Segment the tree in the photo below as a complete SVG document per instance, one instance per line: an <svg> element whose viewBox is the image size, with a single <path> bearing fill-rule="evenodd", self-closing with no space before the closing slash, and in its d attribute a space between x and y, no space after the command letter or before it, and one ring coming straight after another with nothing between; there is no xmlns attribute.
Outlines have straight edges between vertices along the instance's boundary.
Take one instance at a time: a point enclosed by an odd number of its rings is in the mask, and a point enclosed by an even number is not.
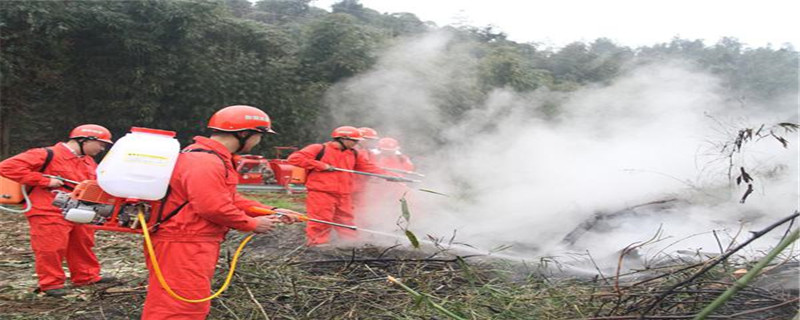
<svg viewBox="0 0 800 320"><path fill-rule="evenodd" d="M593 58L590 66L591 71L587 76L590 82L601 82L610 80L616 77L620 72L624 65L628 63L633 59L634 55L632 51L625 47L619 47L610 40L605 38L599 38L590 44L588 52Z"/></svg>
<svg viewBox="0 0 800 320"><path fill-rule="evenodd" d="M595 58L584 43L576 42L567 45L549 58L548 68L555 78L557 82L562 82L585 83L589 78L592 62Z"/></svg>
<svg viewBox="0 0 800 320"><path fill-rule="evenodd" d="M547 82L548 72L544 70L537 69L530 65L530 61L526 61L518 48L507 45L499 45L491 48L488 54L481 60L480 71L480 76L481 84L486 92L491 88L511 87L517 91L530 91L535 89Z"/></svg>
<svg viewBox="0 0 800 320"><path fill-rule="evenodd" d="M324 102L325 92L335 84L371 69L380 51L395 39L432 30L444 30L455 35L444 50L448 51L439 74L428 74L438 78L430 93L431 102L453 125L471 110L481 107L491 91L501 87L523 92L544 88L556 91L569 91L590 83L603 83L616 79L628 66L674 59L690 61L723 79L728 97L747 105L754 101L769 108L789 107L785 98L797 94L798 52L793 48L748 48L734 38L724 38L710 47L699 40L679 39L633 50L602 38L589 43L572 43L558 50L539 50L536 44L513 42L494 27L450 26L440 27L421 21L412 13L379 13L354 0L345 0L333 5L333 14L309 5L310 0L260 0L253 7L248 0L146 1L0 1L0 156L4 157L30 147L51 144L77 124L91 122L108 126L117 138L134 125L176 130L183 141L202 131L201 120L220 107L233 104L249 104L264 108L272 117L281 134L269 140L294 146L322 136L325 130L314 125L329 114ZM545 103L551 115L558 111L558 99Z"/></svg>
<svg viewBox="0 0 800 320"><path fill-rule="evenodd" d="M365 70L374 63L373 49L379 40L367 30L359 25L352 16L345 14L332 14L319 21L312 23L308 28L305 36L306 41L300 54L301 62L308 67L306 76L310 79L332 83L351 76Z"/></svg>

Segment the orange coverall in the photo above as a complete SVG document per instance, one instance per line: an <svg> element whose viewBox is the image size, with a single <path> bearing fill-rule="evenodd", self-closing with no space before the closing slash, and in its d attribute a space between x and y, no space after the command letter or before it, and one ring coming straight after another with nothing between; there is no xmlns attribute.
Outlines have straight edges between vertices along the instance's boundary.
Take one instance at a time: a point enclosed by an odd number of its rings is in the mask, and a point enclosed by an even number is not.
<svg viewBox="0 0 800 320"><path fill-rule="evenodd" d="M91 180L95 179L95 169L97 165L92 157L75 155L64 143L59 143L49 148L53 151L53 157L43 172L39 172L45 162L47 152L42 148L31 149L0 162L0 175L33 188L29 196L33 207L26 215L30 227L31 245L34 256L39 289L45 291L64 287L66 277L61 264L66 259L73 285L78 286L90 284L100 280L100 265L92 249L94 245L94 229L88 225L74 223L64 219L61 210L52 205L54 195L48 187L50 180L42 175L45 174L57 176L76 181ZM58 189L68 191L63 187Z"/></svg>
<svg viewBox="0 0 800 320"><path fill-rule="evenodd" d="M308 216L312 218L350 225L354 224L353 208L351 198L353 187L354 174L336 171L323 171L329 165L338 168L388 175L393 175L376 166L361 152L356 153L351 149L343 150L337 149L338 142L330 141L325 143L325 153L319 161L315 159L322 149L324 144L312 144L289 155L288 162L293 165L310 171L305 182L308 192L306 200L306 208ZM330 234L331 226L312 222L308 222L306 226L307 245L311 246L321 244L328 243ZM352 239L356 238L356 232L349 229L336 227L339 236L346 239Z"/></svg>
<svg viewBox="0 0 800 320"><path fill-rule="evenodd" d="M367 206L367 198L368 190L375 180L382 180L377 178L360 175L355 175L353 178L353 190L351 196L353 208L354 216L365 214L368 209ZM357 146L358 155L365 157L367 161L375 163L375 153L371 150L365 149Z"/></svg>
<svg viewBox="0 0 800 320"><path fill-rule="evenodd" d="M205 137L195 137L195 143L187 147L183 151L202 149L214 152L185 152L179 155L170 182L170 189L163 212L164 216L183 206L174 216L162 223L152 237L156 257L167 283L178 295L191 299L205 298L211 294L211 284L218 258L221 243L230 228L249 232L256 228L258 222L244 210L253 206L264 207L261 203L243 198L236 190L238 179L232 160L232 155L221 143ZM205 319L210 310L210 302L190 303L179 301L168 295L156 278L148 257L149 282L142 318L147 320L176 319Z"/></svg>

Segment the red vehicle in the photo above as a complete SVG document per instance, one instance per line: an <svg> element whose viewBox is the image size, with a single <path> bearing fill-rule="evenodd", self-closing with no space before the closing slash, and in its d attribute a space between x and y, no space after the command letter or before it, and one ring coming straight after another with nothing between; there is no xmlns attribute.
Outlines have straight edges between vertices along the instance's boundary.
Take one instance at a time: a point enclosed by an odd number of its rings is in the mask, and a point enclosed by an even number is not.
<svg viewBox="0 0 800 320"><path fill-rule="evenodd" d="M297 150L297 147L275 147L276 155L274 159L266 159L265 157L256 155L243 155L235 157L236 169L239 175L239 184L248 185L277 185L281 187L289 193L304 190L298 186L305 183L306 170L288 164L284 156L285 151L293 152Z"/></svg>
<svg viewBox="0 0 800 320"><path fill-rule="evenodd" d="M241 155L235 157L236 170L239 175L239 184L268 184L275 183L274 174L270 167L269 160L260 155Z"/></svg>

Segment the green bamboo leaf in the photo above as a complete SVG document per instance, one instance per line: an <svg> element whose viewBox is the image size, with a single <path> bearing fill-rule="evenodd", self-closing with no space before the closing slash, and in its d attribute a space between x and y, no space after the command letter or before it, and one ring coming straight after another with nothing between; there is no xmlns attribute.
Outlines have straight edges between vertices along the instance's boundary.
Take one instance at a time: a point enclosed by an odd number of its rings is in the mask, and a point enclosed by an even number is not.
<svg viewBox="0 0 800 320"><path fill-rule="evenodd" d="M408 203L405 197L405 193L404 193L400 200L402 217L408 222L410 222L410 211L408 205Z"/></svg>
<svg viewBox="0 0 800 320"><path fill-rule="evenodd" d="M407 237L411 243L414 248L419 248L420 246L419 242L416 236L409 230L405 230L405 233Z"/></svg>

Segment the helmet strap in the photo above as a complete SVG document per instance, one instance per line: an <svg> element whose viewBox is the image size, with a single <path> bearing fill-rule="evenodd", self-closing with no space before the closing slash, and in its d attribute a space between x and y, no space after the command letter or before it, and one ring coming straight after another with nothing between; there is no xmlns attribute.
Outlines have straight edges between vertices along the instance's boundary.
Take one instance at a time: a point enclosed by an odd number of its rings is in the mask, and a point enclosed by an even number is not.
<svg viewBox="0 0 800 320"><path fill-rule="evenodd" d="M78 144L79 148L79 155L81 155L81 156L86 154L84 148L84 142L87 140L84 138L78 138L80 139L75 139Z"/></svg>
<svg viewBox="0 0 800 320"><path fill-rule="evenodd" d="M243 150L248 139L256 133L252 132L254 131L246 130L244 135L243 136L239 134L241 131L235 133L234 136L238 139L239 145L239 147L236 152L237 153L241 152Z"/></svg>
<svg viewBox="0 0 800 320"><path fill-rule="evenodd" d="M348 150L349 148L344 144L342 140L344 138L336 137L338 138L334 138L334 142L335 140L341 146L342 150Z"/></svg>

